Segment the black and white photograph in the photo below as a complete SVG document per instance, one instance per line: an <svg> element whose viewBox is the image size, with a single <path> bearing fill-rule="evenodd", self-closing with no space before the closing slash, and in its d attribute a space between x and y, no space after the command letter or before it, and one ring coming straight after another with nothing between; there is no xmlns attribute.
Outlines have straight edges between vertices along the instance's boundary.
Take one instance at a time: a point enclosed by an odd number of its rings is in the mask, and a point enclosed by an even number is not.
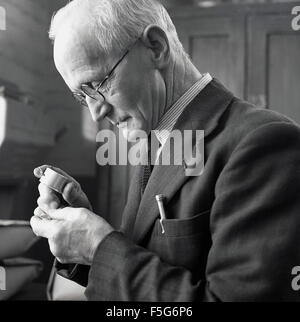
<svg viewBox="0 0 300 322"><path fill-rule="evenodd" d="M97 302L103 308L99 316L102 320L193 319L199 302L300 302L300 2L288 0L0 0L0 302Z"/></svg>

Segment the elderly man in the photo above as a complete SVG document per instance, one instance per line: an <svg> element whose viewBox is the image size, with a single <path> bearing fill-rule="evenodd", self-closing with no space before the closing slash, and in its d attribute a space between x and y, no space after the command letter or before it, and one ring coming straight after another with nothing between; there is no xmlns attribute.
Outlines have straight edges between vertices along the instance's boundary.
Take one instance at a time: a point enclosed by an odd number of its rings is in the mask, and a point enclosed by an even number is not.
<svg viewBox="0 0 300 322"><path fill-rule="evenodd" d="M87 287L85 294L89 300L178 301L238 301L299 300L299 295L291 287L293 267L300 264L300 194L300 132L298 126L282 115L257 108L235 97L208 74L202 75L194 66L184 51L168 14L160 4L152 0L74 0L56 14L52 22L50 35L54 42L54 58L57 69L76 98L83 105L88 107L95 122L105 118L120 128L128 139L134 138L141 129L149 134L152 129L159 133L163 130L205 130L205 169L197 176L185 176L185 165L154 166L148 182L143 189L140 178L145 176L145 167L139 165L132 180L127 203L122 216L123 226L118 232L99 215L94 214L87 198L76 181L70 177L62 194L69 207L63 207L55 194L43 184L39 184L40 198L31 223L35 234L48 238L51 251L56 256L58 273ZM161 230L159 211L155 198L157 194L164 194L166 217ZM40 177L48 166L43 166L35 170L35 176ZM162 152L168 139L158 136Z"/></svg>

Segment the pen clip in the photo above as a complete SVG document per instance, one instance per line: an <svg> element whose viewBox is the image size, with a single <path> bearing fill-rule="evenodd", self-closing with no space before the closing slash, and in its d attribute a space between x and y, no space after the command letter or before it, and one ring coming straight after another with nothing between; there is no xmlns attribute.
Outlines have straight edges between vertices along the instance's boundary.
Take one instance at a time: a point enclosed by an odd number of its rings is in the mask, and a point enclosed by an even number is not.
<svg viewBox="0 0 300 322"><path fill-rule="evenodd" d="M163 201L164 200L164 196L160 194L161 195L156 195L156 200L158 205L160 216L160 223L162 230L162 234L166 233L165 232L165 230L163 224L163 220L166 219L166 215L165 213Z"/></svg>
<svg viewBox="0 0 300 322"><path fill-rule="evenodd" d="M162 234L166 233L165 232L164 225L163 224L163 220L161 217L160 222L160 223L162 230Z"/></svg>

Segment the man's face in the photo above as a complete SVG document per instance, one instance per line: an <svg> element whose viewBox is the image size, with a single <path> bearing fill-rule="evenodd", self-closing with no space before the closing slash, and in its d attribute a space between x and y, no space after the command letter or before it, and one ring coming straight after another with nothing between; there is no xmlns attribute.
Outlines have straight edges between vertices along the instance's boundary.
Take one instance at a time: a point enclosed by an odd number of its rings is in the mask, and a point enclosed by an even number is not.
<svg viewBox="0 0 300 322"><path fill-rule="evenodd" d="M105 98L105 102L100 102L89 97L85 98L94 121L99 121L104 117L114 124L119 126L122 130L124 136L130 140L134 139L138 134L137 130L143 130L148 133L155 128L164 111L166 102L166 89L164 80L159 70L154 67L151 58L151 50L144 46L140 40L136 44L118 66L101 91ZM57 68L68 86L72 92L81 92L81 85L87 83L92 83L96 88L121 57L112 53L110 57L102 57L97 46L97 40L87 33L69 32L58 36L55 41L54 48L54 60Z"/></svg>

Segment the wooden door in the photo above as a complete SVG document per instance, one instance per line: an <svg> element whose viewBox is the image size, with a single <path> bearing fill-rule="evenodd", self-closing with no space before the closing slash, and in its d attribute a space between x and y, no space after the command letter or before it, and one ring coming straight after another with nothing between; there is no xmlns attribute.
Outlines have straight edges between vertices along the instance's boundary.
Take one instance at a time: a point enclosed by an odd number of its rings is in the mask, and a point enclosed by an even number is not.
<svg viewBox="0 0 300 322"><path fill-rule="evenodd" d="M248 19L249 55L248 66L249 75L248 88L248 99L259 106L272 109L288 116L300 124L300 31L294 31L291 26L292 15L287 13L279 15L264 15L250 16Z"/></svg>
<svg viewBox="0 0 300 322"><path fill-rule="evenodd" d="M237 96L244 97L245 71L245 48L244 25L244 16L233 16L227 15L221 16L217 16L210 14L207 16L203 15L198 11L197 17L172 17L177 29L179 37L183 44L185 49L189 54L193 62L202 74L208 72L213 76L217 78L229 89Z"/></svg>

